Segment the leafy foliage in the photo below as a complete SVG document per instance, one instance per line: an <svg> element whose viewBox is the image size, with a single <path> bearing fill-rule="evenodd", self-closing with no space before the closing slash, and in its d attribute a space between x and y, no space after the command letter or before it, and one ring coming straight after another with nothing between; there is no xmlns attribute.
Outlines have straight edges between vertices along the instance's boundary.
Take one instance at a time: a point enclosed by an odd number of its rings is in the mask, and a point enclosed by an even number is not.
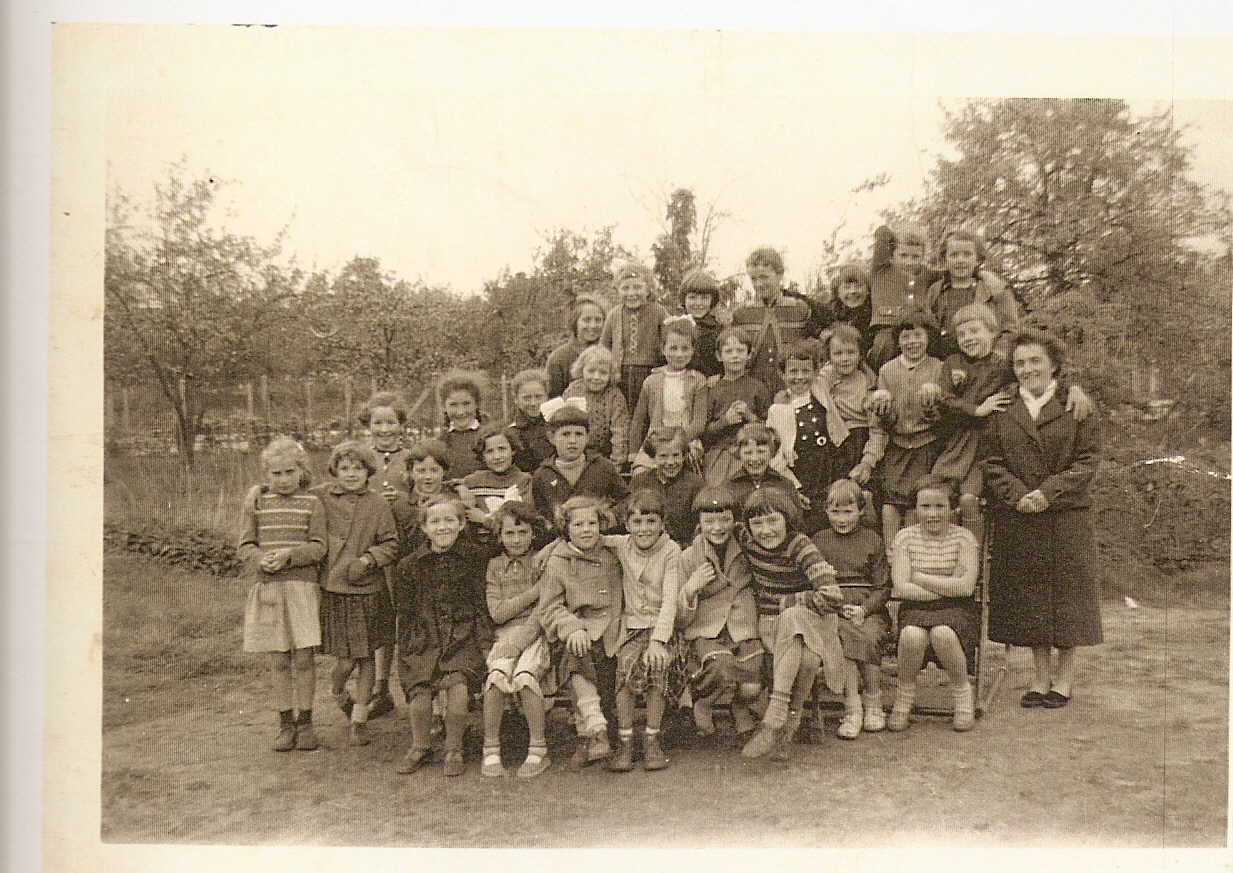
<svg viewBox="0 0 1233 873"><path fill-rule="evenodd" d="M406 381L423 382L466 355L468 348L463 318L464 301L446 290L407 282L382 269L378 258L357 256L347 263L335 278L318 272L309 281L302 300L302 311L316 342L311 372L374 376L380 387L402 386Z"/></svg>
<svg viewBox="0 0 1233 873"><path fill-rule="evenodd" d="M1215 421L1228 420L1230 249L1233 244L1233 222L1227 194L1202 186L1190 177L1190 152L1167 112L1136 119L1122 100L1013 99L969 102L946 115L945 135L957 156L938 160L922 202L909 204L902 213L927 224L938 239L948 229L970 225L982 230L991 250L990 266L1004 274L1036 322L1055 329L1069 341L1085 379L1107 400L1122 402L1138 399L1127 383L1130 369L1158 363L1163 371L1161 390L1199 415L1216 403Z"/></svg>
<svg viewBox="0 0 1233 873"><path fill-rule="evenodd" d="M697 215L694 192L690 189L678 188L672 194L667 204L666 215L669 229L653 244L654 268L662 294L669 298L675 297L675 292L680 286L685 272L699 264L691 249L691 236L697 227Z"/></svg>
<svg viewBox="0 0 1233 873"><path fill-rule="evenodd" d="M253 375L263 363L261 336L285 313L281 305L294 297L300 274L277 265L278 243L263 248L253 240L214 228L209 222L220 184L213 177L190 179L182 164L174 165L167 180L155 185L155 199L144 222L135 223L136 211L125 197L113 194L105 240L105 367L109 380L151 374L176 415L178 448L185 463L192 464L194 444L208 406L209 388Z"/></svg>
<svg viewBox="0 0 1233 873"><path fill-rule="evenodd" d="M610 299L614 262L631 254L612 240L613 227L606 227L589 235L563 230L554 231L548 237L546 246L536 253L532 273L504 271L498 278L485 283L482 301L472 304L470 325L472 329L470 346L474 364L490 371L511 373L521 369L542 365L550 351L569 337L569 308L578 294L590 294L605 302Z"/></svg>
<svg viewBox="0 0 1233 873"><path fill-rule="evenodd" d="M231 577L238 576L242 569L235 547L212 532L197 530L127 530L110 523L104 525L104 549L138 553L170 565L207 572L214 576Z"/></svg>

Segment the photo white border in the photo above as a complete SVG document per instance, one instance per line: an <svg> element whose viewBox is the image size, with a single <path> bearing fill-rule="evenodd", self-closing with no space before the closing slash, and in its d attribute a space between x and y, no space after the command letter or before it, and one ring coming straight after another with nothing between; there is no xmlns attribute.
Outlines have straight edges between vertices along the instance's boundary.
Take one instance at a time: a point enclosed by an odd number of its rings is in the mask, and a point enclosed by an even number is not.
<svg viewBox="0 0 1233 873"><path fill-rule="evenodd" d="M527 869L583 862L598 869L699 863L696 855L437 851L102 845L98 840L98 694L83 707L83 688L99 676L98 604L84 616L62 613L64 582L99 587L97 530L101 521L101 373L79 366L83 350L92 363L101 347L101 153L92 148L102 117L87 98L55 143L56 203L51 203L52 146L47 137L52 115L50 21L167 21L167 4L78 2L5 8L6 111L4 250L19 255L4 262L4 641L4 859L15 869L27 870L43 850L49 869L134 870L215 868L325 870L348 864L387 870L440 863ZM896 30L1019 33L1047 22L1052 37L1015 36L1016 54L978 67L979 81L967 93L988 93L1009 80L1013 93L1229 100L1233 75L1233 10L1197 3L1163 9L1156 3L1038 3L1014 16L984 4L862 4L840 16L787 4L757 11L744 4L599 4L581 10L566 4L517 5L486 3L446 12L422 3L396 14L381 4L357 4L344 14L350 23L525 27L560 26L625 28L874 31L894 23ZM173 8L177 21L341 23L333 3L182 3ZM949 66L931 47L953 38L920 36L918 84L933 82L944 93L961 93L974 72ZM1100 852L1100 861L1128 867L1222 864L1224 852ZM1005 864L1005 852L936 850L912 863L927 868L956 862ZM1060 870L1095 864L1090 852L1013 852L1014 862L1045 863ZM843 861L889 867L906 860L896 852L835 852ZM818 863L818 852L785 852L776 856L775 865L798 870ZM1069 43L1077 50L1064 62L1040 63L1039 46ZM56 226L55 288L73 293L48 300L51 226ZM722 864L768 863L766 855L725 852ZM56 644L45 652L46 676L39 662L45 621L53 621ZM47 554L48 610L33 596ZM46 712L47 757L40 757L39 712ZM46 345L49 301L55 340ZM1154 40L1109 35L1159 33ZM46 220L67 210L71 223ZM47 786L46 808L34 801ZM56 394L48 406L49 371ZM47 445L46 466L36 447Z"/></svg>

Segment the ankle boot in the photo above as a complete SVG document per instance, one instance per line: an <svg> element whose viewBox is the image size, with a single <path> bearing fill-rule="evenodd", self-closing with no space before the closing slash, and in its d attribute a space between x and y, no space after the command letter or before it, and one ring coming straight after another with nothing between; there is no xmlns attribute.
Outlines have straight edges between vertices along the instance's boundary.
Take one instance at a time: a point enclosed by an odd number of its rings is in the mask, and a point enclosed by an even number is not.
<svg viewBox="0 0 1233 873"><path fill-rule="evenodd" d="M644 734L643 745L643 759L644 769L648 771L655 771L664 769L668 766L669 760L664 752L660 743L660 732L657 730L653 732L649 730Z"/></svg>
<svg viewBox="0 0 1233 873"><path fill-rule="evenodd" d="M297 730L291 710L280 712L280 729L272 748L276 751L289 751L295 747Z"/></svg>
<svg viewBox="0 0 1233 873"><path fill-rule="evenodd" d="M296 726L295 748L304 751L313 751L319 747L319 742L313 727L311 709L299 713Z"/></svg>
<svg viewBox="0 0 1233 873"><path fill-rule="evenodd" d="M628 772L634 769L633 750L633 737L621 735L618 740L616 751L609 760L607 767L611 772Z"/></svg>

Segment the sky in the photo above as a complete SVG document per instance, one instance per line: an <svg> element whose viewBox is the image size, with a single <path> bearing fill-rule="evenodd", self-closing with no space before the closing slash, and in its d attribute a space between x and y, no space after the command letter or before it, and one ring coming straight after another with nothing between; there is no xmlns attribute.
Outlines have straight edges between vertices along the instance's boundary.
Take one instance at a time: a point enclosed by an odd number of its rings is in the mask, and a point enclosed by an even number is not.
<svg viewBox="0 0 1233 873"><path fill-rule="evenodd" d="M822 243L834 230L863 247L882 210L918 195L940 152L943 108L988 92L978 77L947 79L930 52L945 56L955 45L929 46L912 37L694 32L506 31L178 26L109 29L100 84L106 91L106 157L109 184L140 201L181 157L193 173L229 181L219 190L226 228L267 242L285 227L285 248L303 268L335 271L353 256L375 256L396 275L472 294L504 269L529 271L546 234L559 227L581 232L613 224L615 240L649 261L670 190L691 187L703 214L712 207L720 214L712 240L711 266L720 276L738 273L748 250L769 243L786 254L788 278L804 282L823 262ZM1135 113L1170 107L1195 150L1195 176L1233 191L1233 103L1134 98ZM861 182L885 172L886 186L854 197L849 192Z"/></svg>

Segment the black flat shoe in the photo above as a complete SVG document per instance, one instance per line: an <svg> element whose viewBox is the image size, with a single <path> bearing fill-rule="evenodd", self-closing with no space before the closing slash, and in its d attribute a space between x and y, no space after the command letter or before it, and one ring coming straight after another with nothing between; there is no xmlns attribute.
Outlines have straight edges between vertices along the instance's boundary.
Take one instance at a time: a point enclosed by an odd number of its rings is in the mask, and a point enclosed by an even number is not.
<svg viewBox="0 0 1233 873"><path fill-rule="evenodd" d="M1070 697L1062 694L1054 690L1050 690L1043 698L1042 706L1046 708L1055 709L1065 707L1070 701Z"/></svg>
<svg viewBox="0 0 1233 873"><path fill-rule="evenodd" d="M1020 704L1022 708L1035 708L1045 706L1046 695L1033 690L1030 690L1021 697Z"/></svg>

